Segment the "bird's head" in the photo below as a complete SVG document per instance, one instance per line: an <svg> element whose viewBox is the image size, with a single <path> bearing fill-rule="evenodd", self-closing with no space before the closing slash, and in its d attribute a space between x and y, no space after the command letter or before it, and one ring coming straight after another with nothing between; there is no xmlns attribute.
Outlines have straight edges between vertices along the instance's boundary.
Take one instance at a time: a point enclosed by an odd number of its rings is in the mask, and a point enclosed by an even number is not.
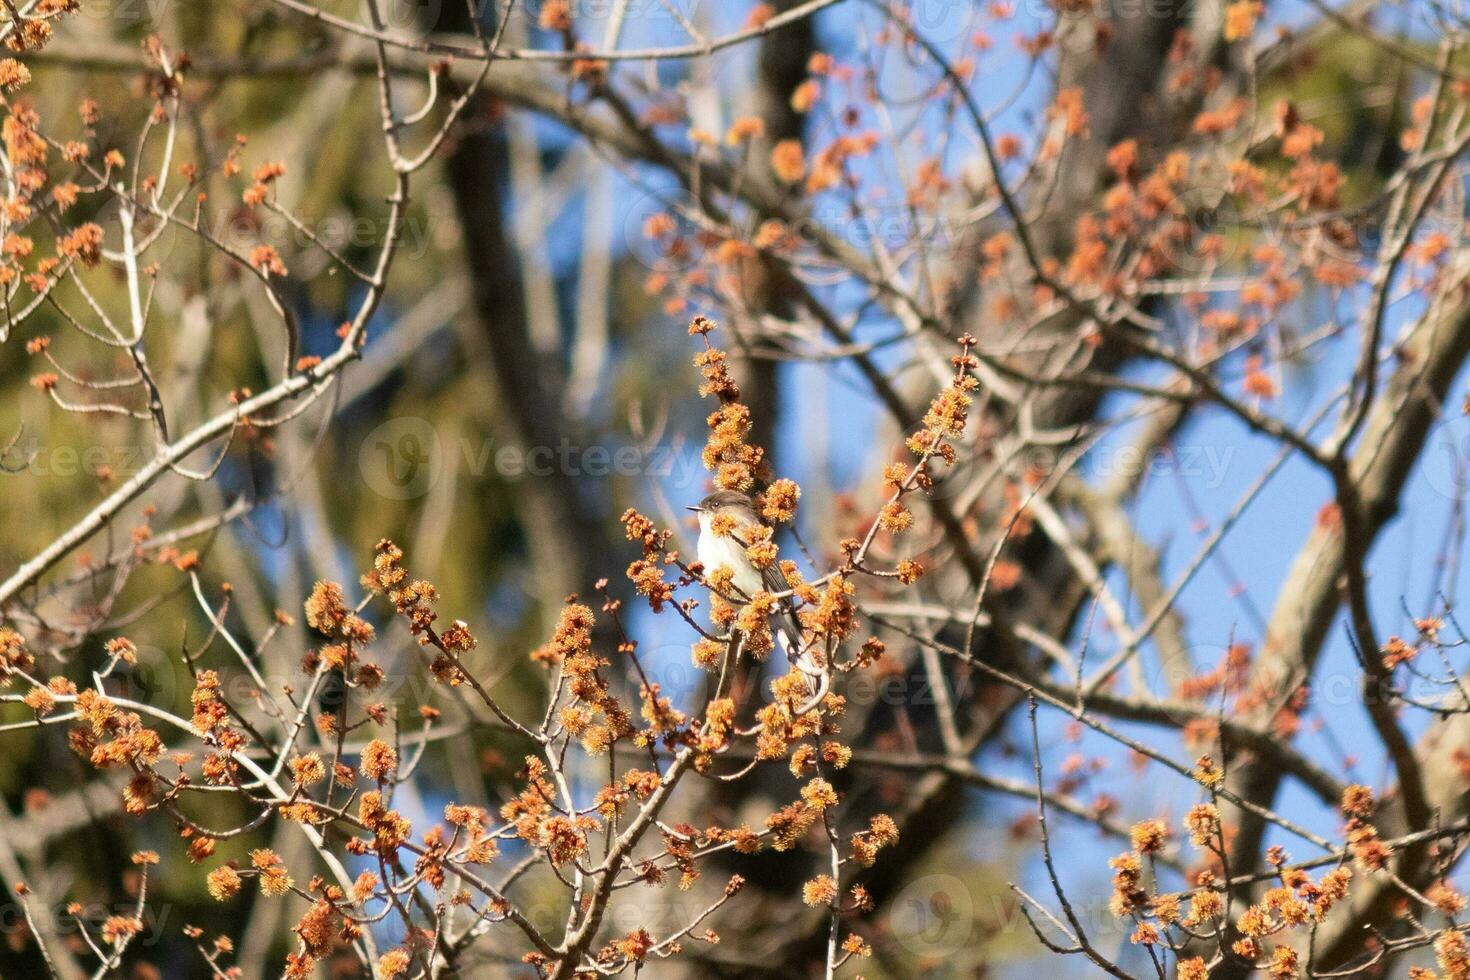
<svg viewBox="0 0 1470 980"><path fill-rule="evenodd" d="M699 515L702 530L708 527L709 521L716 516L728 516L738 524L759 524L759 518L754 502L749 496L738 491L728 490L719 490L708 495L696 505L687 508Z"/></svg>

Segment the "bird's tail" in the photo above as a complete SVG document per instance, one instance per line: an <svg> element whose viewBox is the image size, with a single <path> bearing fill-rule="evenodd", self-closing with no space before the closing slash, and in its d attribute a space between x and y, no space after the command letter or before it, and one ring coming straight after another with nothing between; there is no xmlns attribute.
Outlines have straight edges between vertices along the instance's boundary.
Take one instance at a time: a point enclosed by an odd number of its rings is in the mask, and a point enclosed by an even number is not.
<svg viewBox="0 0 1470 980"><path fill-rule="evenodd" d="M815 708L825 697L830 688L830 673L814 654L817 644L815 639L803 649L802 642L802 633L794 612L788 609L772 617L772 624L778 644L786 656L794 671L799 672L805 679L809 696L798 708L795 714L800 716Z"/></svg>
<svg viewBox="0 0 1470 980"><path fill-rule="evenodd" d="M809 696L796 712L798 716L807 713L820 703L830 688L830 672L819 662L814 654L816 644L815 640L804 649L802 641L803 631L794 602L788 598L780 601L777 612L772 614L771 623L776 640L794 670L800 672L806 680ZM789 587L774 566L768 566L762 573L766 589L773 593L785 592Z"/></svg>

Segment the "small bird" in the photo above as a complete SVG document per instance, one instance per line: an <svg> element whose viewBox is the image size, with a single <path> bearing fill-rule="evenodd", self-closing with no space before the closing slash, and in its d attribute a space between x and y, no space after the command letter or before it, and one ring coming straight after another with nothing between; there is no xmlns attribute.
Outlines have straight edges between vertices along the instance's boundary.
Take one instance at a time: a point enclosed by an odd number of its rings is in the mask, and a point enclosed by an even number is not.
<svg viewBox="0 0 1470 980"><path fill-rule="evenodd" d="M696 555L708 574L723 565L731 571L731 586L736 594L724 596L734 604L741 605L758 592L779 593L790 589L775 564L759 569L745 551L762 525L755 503L746 494L731 490L719 490L705 497L699 504L688 508L698 515L700 530ZM772 625L778 641L797 670L806 676L814 696L805 711L824 695L829 685L828 678L809 651L802 650L802 629L791 600L781 600L780 612L772 616ZM712 525L716 517L726 517L733 521L733 530L722 536L713 532Z"/></svg>

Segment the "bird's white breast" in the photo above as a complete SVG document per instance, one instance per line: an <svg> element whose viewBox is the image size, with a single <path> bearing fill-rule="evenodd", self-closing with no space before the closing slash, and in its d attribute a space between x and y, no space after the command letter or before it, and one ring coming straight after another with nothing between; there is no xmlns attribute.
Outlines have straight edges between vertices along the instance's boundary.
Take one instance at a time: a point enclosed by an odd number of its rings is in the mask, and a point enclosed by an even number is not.
<svg viewBox="0 0 1470 980"><path fill-rule="evenodd" d="M717 568L723 566L728 567L733 572L732 585L746 596L752 596L763 589L761 577L745 553L744 547L731 536L717 537L708 529L709 515L700 514L701 529L697 549L698 560L705 568L707 576Z"/></svg>

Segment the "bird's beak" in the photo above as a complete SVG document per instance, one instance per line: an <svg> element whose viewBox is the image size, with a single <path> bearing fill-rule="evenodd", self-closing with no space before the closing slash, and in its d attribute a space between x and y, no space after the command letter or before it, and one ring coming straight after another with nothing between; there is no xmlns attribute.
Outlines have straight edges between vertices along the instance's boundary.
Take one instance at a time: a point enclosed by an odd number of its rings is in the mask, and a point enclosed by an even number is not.
<svg viewBox="0 0 1470 980"><path fill-rule="evenodd" d="M698 513L702 513L704 509L698 506L687 505L686 510Z"/></svg>

